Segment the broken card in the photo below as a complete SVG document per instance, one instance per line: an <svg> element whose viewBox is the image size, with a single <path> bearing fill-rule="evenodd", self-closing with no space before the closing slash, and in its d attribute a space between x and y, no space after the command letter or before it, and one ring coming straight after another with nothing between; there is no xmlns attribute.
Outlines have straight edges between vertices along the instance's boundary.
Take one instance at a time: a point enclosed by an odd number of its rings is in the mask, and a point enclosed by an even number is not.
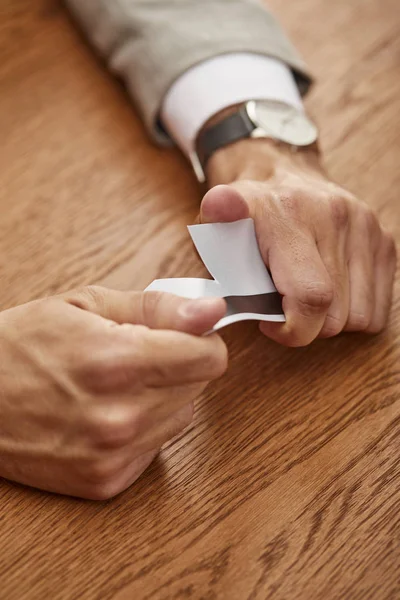
<svg viewBox="0 0 400 600"><path fill-rule="evenodd" d="M224 317L217 322L213 329L215 331L233 323L244 320L251 320L284 322L285 318L282 307L282 300L262 259L255 234L254 222L251 218L229 223L218 223L189 226L189 233L204 264L214 279L210 280L198 278L179 278L155 280L145 290L164 291L188 298L211 297L223 297L227 303L227 311Z"/></svg>

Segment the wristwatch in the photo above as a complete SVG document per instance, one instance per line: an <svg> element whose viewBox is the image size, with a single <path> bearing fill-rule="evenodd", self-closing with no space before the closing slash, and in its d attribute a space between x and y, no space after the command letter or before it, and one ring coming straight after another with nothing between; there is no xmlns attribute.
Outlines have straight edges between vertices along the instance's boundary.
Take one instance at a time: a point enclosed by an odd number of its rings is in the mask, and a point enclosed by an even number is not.
<svg viewBox="0 0 400 600"><path fill-rule="evenodd" d="M315 143L318 137L318 131L316 125L309 119L305 113L281 101L265 100L261 101L250 101L240 107L236 111L215 124L201 131L196 141L194 152L190 156L192 165L198 180L203 184L206 180L205 170L208 161L214 152L220 148L245 138L269 138L290 146L295 151L302 147L306 147Z"/></svg>

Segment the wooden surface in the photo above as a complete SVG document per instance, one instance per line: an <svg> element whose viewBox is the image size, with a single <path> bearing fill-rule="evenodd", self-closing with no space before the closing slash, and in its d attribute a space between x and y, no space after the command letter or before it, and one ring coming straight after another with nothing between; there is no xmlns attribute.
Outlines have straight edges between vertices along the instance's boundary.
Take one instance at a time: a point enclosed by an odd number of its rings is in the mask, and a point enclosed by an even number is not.
<svg viewBox="0 0 400 600"><path fill-rule="evenodd" d="M400 303L398 279L389 329L376 339L351 334L298 350L280 348L259 335L255 325L242 324L226 331L231 357L229 372L198 402L195 423L164 449L161 456L132 488L108 503L87 502L54 496L0 481L0 598L7 600L137 599L274 600L302 599L396 600L400 595ZM1 309L78 285L98 282L123 289L140 289L156 277L197 275L203 272L184 227L196 217L200 195L190 170L177 152L152 148L124 93L94 57L56 0L2 0L0 4L0 295ZM307 105L321 126L326 161L333 177L372 204L400 239L400 14L397 0L272 0L271 4L319 79Z"/></svg>

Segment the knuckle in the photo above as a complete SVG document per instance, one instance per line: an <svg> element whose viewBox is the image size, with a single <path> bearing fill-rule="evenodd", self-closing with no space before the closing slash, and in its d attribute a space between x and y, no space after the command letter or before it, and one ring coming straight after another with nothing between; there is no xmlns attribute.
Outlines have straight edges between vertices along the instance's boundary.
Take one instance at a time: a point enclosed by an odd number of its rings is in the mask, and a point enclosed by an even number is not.
<svg viewBox="0 0 400 600"><path fill-rule="evenodd" d="M105 373L111 366L109 362L105 358L98 356L94 356L92 355L82 360L81 364L78 367L78 373L84 384L85 388L92 392L99 392L103 391L104 385L103 379Z"/></svg>
<svg viewBox="0 0 400 600"><path fill-rule="evenodd" d="M133 360L131 356L129 360L124 360L123 356L119 356L110 348L109 348L83 362L78 368L79 377L86 389L90 392L96 394L107 394L111 392L121 391L128 388L134 388L135 384L139 381L138 373L139 367L137 361Z"/></svg>
<svg viewBox="0 0 400 600"><path fill-rule="evenodd" d="M168 382L171 373L171 369L169 364L157 363L153 363L155 364L151 364L148 370L145 369L144 379L145 383L151 386L153 381L162 382L163 385L165 381ZM191 366L190 364L187 366Z"/></svg>
<svg viewBox="0 0 400 600"><path fill-rule="evenodd" d="M93 445L98 448L105 448L109 449L125 447L130 441L136 437L140 428L140 419L139 414L127 409L115 407L102 411L97 411L97 414L92 414L88 420L88 428L89 436Z"/></svg>
<svg viewBox="0 0 400 600"><path fill-rule="evenodd" d="M337 336L343 329L343 322L341 318L335 315L327 315L324 325L321 331L320 337L328 338Z"/></svg>
<svg viewBox="0 0 400 600"><path fill-rule="evenodd" d="M344 229L348 227L350 216L350 210L349 201L344 197L340 195L336 195L331 198L330 205L331 216L334 227L338 230Z"/></svg>
<svg viewBox="0 0 400 600"><path fill-rule="evenodd" d="M158 311L160 305L165 297L165 293L160 291L146 291L142 294L141 301L141 312L142 322L145 323L151 322L152 318Z"/></svg>
<svg viewBox="0 0 400 600"><path fill-rule="evenodd" d="M78 288L72 295L69 300L71 304L77 307L87 311L91 311L95 309L100 310L104 307L104 298L105 296L103 287L94 285L90 285L84 287Z"/></svg>
<svg viewBox="0 0 400 600"><path fill-rule="evenodd" d="M279 202L285 211L290 214L296 216L298 215L302 207L301 196L300 192L289 189L284 189L279 192Z"/></svg>
<svg viewBox="0 0 400 600"><path fill-rule="evenodd" d="M334 297L334 292L332 284L325 282L313 282L307 284L300 289L298 296L298 300L303 306L316 311L324 311L331 305Z"/></svg>
<svg viewBox="0 0 400 600"><path fill-rule="evenodd" d="M348 321L346 329L352 331L365 331L369 327L371 316L364 312L360 313L355 312L351 312L349 315Z"/></svg>
<svg viewBox="0 0 400 600"><path fill-rule="evenodd" d="M89 297L96 299L97 299L98 296L103 296L105 292L105 288L101 286L95 285L88 285L83 288L83 292Z"/></svg>

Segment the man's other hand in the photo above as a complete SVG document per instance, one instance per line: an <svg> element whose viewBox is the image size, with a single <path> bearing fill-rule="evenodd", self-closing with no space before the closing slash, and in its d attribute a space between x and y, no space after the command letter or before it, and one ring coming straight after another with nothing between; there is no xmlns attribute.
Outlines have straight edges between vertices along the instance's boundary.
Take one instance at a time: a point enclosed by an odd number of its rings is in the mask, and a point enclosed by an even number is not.
<svg viewBox="0 0 400 600"><path fill-rule="evenodd" d="M92 499L108 499L130 486L150 463L162 445L190 423L193 415L193 401L204 389L208 382L222 375L227 365L227 348L216 334L201 338L225 313L225 302L221 299L188 300L157 292L127 293L89 287L62 295L32 302L0 313L0 476L45 490Z"/></svg>
<svg viewBox="0 0 400 600"><path fill-rule="evenodd" d="M269 140L244 140L215 152L208 165L208 179L212 188L203 199L201 210L201 222L216 222L233 221L251 216L254 220L261 253L271 272L275 285L283 297L283 306L287 321L283 324L260 323L261 331L279 343L290 346L304 346L318 337L330 337L346 331L380 332L387 322L391 302L396 263L396 251L393 236L382 228L376 216L368 206L346 191L328 180L320 165L316 149L301 150L297 153L279 147Z"/></svg>

